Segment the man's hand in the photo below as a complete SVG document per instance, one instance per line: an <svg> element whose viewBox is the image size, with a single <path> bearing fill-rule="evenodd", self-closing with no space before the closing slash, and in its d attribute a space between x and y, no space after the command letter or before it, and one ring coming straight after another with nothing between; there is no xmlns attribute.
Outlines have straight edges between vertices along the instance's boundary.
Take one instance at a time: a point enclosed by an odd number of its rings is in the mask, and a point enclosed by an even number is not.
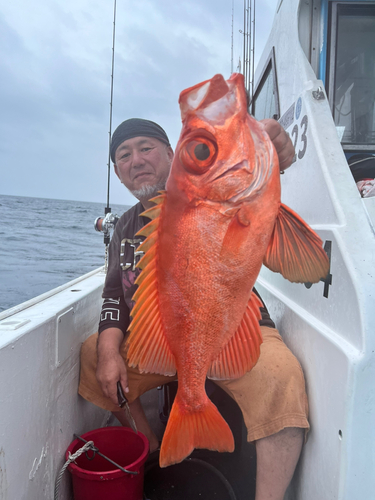
<svg viewBox="0 0 375 500"><path fill-rule="evenodd" d="M279 167L281 171L286 170L292 163L295 155L295 151L292 142L287 133L280 124L280 123L273 119L265 119L260 121L264 126L265 129L274 145L279 158Z"/></svg>
<svg viewBox="0 0 375 500"><path fill-rule="evenodd" d="M118 405L117 388L117 383L119 380L125 393L129 392L126 367L123 359L120 354L120 346L124 337L122 331L117 328L108 328L99 335L98 344L98 360L97 364L96 377L103 392L114 404Z"/></svg>

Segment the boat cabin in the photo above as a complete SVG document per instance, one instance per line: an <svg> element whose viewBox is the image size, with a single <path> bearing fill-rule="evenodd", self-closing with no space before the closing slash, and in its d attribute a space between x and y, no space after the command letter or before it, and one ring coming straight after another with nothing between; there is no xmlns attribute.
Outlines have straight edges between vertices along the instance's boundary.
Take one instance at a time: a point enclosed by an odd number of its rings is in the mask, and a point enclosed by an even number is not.
<svg viewBox="0 0 375 500"><path fill-rule="evenodd" d="M306 220L321 237L330 260L330 272L324 281L318 284L294 285L263 267L257 286L284 339L301 362L306 378L309 401L311 430L289 493L289 498L308 500L319 498L347 499L372 497L374 489L373 469L374 465L374 358L375 282L373 268L375 248L375 191L371 192L375 176L375 3L366 1L294 0L279 0L270 37L258 67L252 112L259 119L273 117L279 120L292 138L296 151L295 162L282 176L282 200Z"/></svg>

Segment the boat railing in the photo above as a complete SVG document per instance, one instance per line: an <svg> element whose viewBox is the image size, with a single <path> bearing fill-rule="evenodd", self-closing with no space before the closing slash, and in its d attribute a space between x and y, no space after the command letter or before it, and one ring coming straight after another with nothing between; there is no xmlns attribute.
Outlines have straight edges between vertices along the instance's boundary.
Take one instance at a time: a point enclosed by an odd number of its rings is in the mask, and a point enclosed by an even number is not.
<svg viewBox="0 0 375 500"><path fill-rule="evenodd" d="M97 274L102 273L103 275L103 282L105 277L104 266L103 266L81 276L49 291L4 311L0 313L0 322L14 315L39 303L83 281ZM72 289L71 291L73 292L76 290Z"/></svg>

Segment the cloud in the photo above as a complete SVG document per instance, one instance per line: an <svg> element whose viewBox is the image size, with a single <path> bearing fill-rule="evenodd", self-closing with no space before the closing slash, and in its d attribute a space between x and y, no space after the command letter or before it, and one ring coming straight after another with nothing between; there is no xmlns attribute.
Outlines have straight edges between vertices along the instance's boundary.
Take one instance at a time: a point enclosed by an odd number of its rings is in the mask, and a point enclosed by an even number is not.
<svg viewBox="0 0 375 500"><path fill-rule="evenodd" d="M105 201L107 190L107 168L113 7L110 2L95 0L39 0L37 5L27 0L16 0L0 6L0 41L2 48L0 63L0 132L2 139L0 147L0 193L51 198ZM174 146L177 141L181 128L178 105L178 95L184 89L219 73L229 76L231 51L231 2L227 0L193 0L176 2L171 0L129 2L117 2L115 77L114 86L113 128L126 118L137 116L156 121L165 128ZM134 198L128 194L112 174L111 195L113 203L133 203ZM241 53L241 30L242 3L236 0L234 48L236 61ZM260 4L258 18L263 31L267 16L272 17L277 0L268 0Z"/></svg>

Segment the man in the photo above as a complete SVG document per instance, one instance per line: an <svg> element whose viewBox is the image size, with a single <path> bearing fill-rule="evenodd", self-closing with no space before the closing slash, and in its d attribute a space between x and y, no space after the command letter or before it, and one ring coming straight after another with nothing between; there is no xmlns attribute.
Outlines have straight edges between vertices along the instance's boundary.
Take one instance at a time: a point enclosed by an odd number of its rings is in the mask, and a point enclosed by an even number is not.
<svg viewBox="0 0 375 500"><path fill-rule="evenodd" d="M140 431L146 435L150 443L150 452L157 449L158 441L146 419L139 398L146 391L175 379L155 374L140 374L137 370L127 366L123 348L125 335L129 322L129 313L133 305L131 299L136 287L134 283L137 273L135 262L138 256L136 249L142 239L134 236L149 220L138 216L142 211L154 205L148 200L164 188L173 158L173 153L166 133L160 126L147 120L131 119L122 123L113 134L111 146L111 156L117 176L140 202L122 216L117 225L109 249L109 267L103 294L104 299L98 335L92 336L83 344L81 358L81 378L79 392L84 398L105 409L112 411L123 425L128 425L124 413L118 410L117 397L117 381L121 383L130 403L130 409ZM295 469L309 425L307 419L307 402L303 374L298 362L282 341L266 309L262 308L261 328L263 339L260 358L253 369L238 380L220 381L215 382L235 399L242 411L248 432L248 441L255 441L257 456L256 500L282 500ZM288 136L275 120L263 120L263 124L275 146L282 171L291 165L295 150Z"/></svg>

